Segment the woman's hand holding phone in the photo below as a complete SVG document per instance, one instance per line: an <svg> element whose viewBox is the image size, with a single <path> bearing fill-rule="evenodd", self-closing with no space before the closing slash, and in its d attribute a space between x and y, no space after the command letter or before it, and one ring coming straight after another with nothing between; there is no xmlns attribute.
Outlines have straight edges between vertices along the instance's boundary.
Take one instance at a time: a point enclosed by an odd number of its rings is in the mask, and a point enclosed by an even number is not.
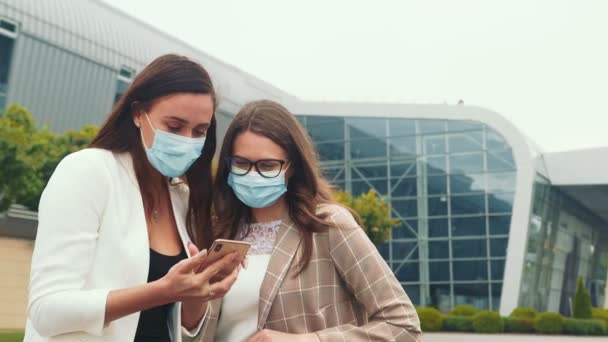
<svg viewBox="0 0 608 342"><path fill-rule="evenodd" d="M222 258L212 262L208 262L206 249L199 252L189 258L181 261L171 268L167 274L159 280L166 290L165 292L169 297L170 302L197 300L207 301L222 297L224 296L236 281L240 267L234 268L231 273L221 279L217 279L216 275L227 268L235 259L238 253L234 252L223 256ZM191 253L197 248L193 245L188 246Z"/></svg>

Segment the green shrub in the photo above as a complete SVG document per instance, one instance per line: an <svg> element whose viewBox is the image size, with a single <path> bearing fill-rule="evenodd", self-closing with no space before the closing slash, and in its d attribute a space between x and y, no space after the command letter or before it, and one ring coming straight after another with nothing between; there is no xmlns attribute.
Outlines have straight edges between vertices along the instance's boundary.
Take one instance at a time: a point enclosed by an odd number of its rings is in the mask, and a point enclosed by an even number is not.
<svg viewBox="0 0 608 342"><path fill-rule="evenodd" d="M453 316L474 316L478 311L475 307L467 305L460 305L455 307L450 311L448 315Z"/></svg>
<svg viewBox="0 0 608 342"><path fill-rule="evenodd" d="M421 324L421 329L426 332L439 331L443 328L443 315L437 309L433 308L416 308Z"/></svg>
<svg viewBox="0 0 608 342"><path fill-rule="evenodd" d="M472 323L473 321L472 317L468 316L446 316L444 319L444 324L443 326L445 331L462 332L473 332L473 327Z"/></svg>
<svg viewBox="0 0 608 342"><path fill-rule="evenodd" d="M511 313L509 317L514 318L527 318L534 319L538 314L538 313L534 308L524 307L516 307Z"/></svg>
<svg viewBox="0 0 608 342"><path fill-rule="evenodd" d="M534 319L530 318L508 317L505 320L505 331L516 333L534 333Z"/></svg>
<svg viewBox="0 0 608 342"><path fill-rule="evenodd" d="M578 277L573 303L573 317L580 319L592 319L592 307L590 295L588 290L584 286L583 282L582 277Z"/></svg>
<svg viewBox="0 0 608 342"><path fill-rule="evenodd" d="M580 319L566 318L563 322L563 332L567 334L576 335L604 335L606 332L606 324L603 320L585 319Z"/></svg>
<svg viewBox="0 0 608 342"><path fill-rule="evenodd" d="M596 319L603 320L606 324L608 329L608 310L606 310L598 308L593 308L592 311L592 319Z"/></svg>
<svg viewBox="0 0 608 342"><path fill-rule="evenodd" d="M472 320L473 330L478 333L500 333L504 332L504 323L502 318L497 312L489 311L480 311L474 315Z"/></svg>
<svg viewBox="0 0 608 342"><path fill-rule="evenodd" d="M539 333L544 334L559 334L562 332L563 324L563 317L558 313L550 312L546 312L538 315L535 320L534 325L534 330Z"/></svg>

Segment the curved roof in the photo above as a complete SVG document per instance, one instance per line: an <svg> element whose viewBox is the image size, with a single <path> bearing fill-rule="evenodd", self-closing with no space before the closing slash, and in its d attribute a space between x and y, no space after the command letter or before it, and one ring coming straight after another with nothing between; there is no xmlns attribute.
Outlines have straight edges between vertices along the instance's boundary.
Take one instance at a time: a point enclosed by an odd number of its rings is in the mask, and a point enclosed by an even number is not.
<svg viewBox="0 0 608 342"><path fill-rule="evenodd" d="M236 105L255 98L268 98L278 100L296 100L293 96L257 78L219 60L120 11L99 0L72 0L50 1L28 0L0 0L0 13L18 21L21 34L29 35L67 50L98 63L117 70L124 65L139 71L155 58L166 53L175 53L185 55L198 61L205 66L213 77L222 98Z"/></svg>

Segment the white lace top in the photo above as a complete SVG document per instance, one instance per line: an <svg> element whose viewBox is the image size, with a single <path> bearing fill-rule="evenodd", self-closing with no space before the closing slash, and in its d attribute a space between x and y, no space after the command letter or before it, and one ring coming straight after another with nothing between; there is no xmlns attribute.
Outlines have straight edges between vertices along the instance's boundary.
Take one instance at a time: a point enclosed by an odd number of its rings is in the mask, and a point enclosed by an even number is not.
<svg viewBox="0 0 608 342"><path fill-rule="evenodd" d="M223 298L221 314L215 339L216 342L232 342L245 341L255 333L257 328L259 298L260 288L265 276L278 232L282 222L282 220L264 223L258 223L242 226L237 235L237 239L248 242L252 244L248 258L248 266L246 270L242 269L237 280L230 290Z"/></svg>

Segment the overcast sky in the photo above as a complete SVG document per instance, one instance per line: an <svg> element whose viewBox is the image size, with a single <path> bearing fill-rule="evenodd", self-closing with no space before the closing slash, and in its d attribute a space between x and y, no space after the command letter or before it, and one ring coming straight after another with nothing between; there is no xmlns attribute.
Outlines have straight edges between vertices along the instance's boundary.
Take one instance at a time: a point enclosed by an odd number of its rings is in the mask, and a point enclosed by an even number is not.
<svg viewBox="0 0 608 342"><path fill-rule="evenodd" d="M403 0L399 1L315 0L290 1L286 0L237 1L233 0L184 0L162 1L136 0L105 0L110 4L226 62L234 65L302 99L325 100L455 103L461 98L468 105L478 105L497 111L509 119L547 152L608 145L608 0Z"/></svg>

